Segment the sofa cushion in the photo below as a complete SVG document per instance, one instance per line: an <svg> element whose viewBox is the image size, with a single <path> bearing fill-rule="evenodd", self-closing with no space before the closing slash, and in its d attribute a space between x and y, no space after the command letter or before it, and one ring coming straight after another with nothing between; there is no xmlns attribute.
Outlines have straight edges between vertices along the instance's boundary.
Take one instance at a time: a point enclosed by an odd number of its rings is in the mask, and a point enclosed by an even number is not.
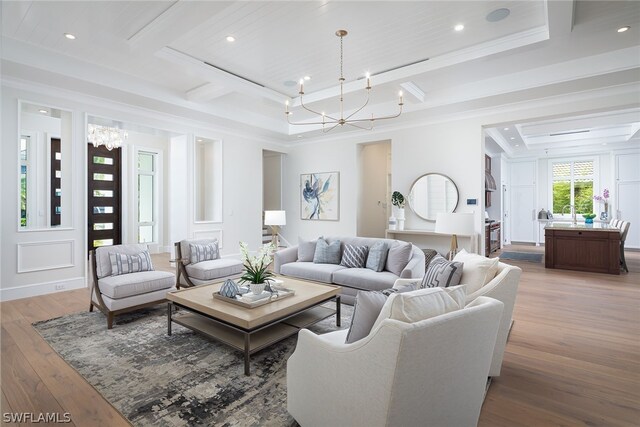
<svg viewBox="0 0 640 427"><path fill-rule="evenodd" d="M386 301L372 329L377 328L383 320L388 319L399 320L408 323L413 323L458 310L461 308L455 300L442 288L426 288L410 292L393 294Z"/></svg>
<svg viewBox="0 0 640 427"><path fill-rule="evenodd" d="M316 248L317 239L308 241L298 237L298 262L311 262L313 261Z"/></svg>
<svg viewBox="0 0 640 427"><path fill-rule="evenodd" d="M111 265L111 269L112 275L118 275L144 271L152 271L154 270L150 256L148 251L145 250L135 255L115 252L110 252L109 257Z"/></svg>
<svg viewBox="0 0 640 427"><path fill-rule="evenodd" d="M467 293L472 294L481 288L489 282L495 277L498 270L499 258L487 258L477 254L469 253L463 249L454 257L454 261L463 263L463 269L460 283L467 285Z"/></svg>
<svg viewBox="0 0 640 427"><path fill-rule="evenodd" d="M375 272L366 268L350 268L337 271L333 274L333 283L363 290L376 290L380 291L385 289L392 288L398 276L390 272L385 271L381 272Z"/></svg>
<svg viewBox="0 0 640 427"><path fill-rule="evenodd" d="M369 249L368 246L358 246L347 244L345 244L344 250L340 264L348 268L364 268L365 266L368 253Z"/></svg>
<svg viewBox="0 0 640 427"><path fill-rule="evenodd" d="M221 258L217 259L188 264L185 269L189 277L201 280L211 280L236 274L240 273L243 269L243 265L241 261L237 259L227 258Z"/></svg>
<svg viewBox="0 0 640 427"><path fill-rule="evenodd" d="M389 295L396 293L410 292L416 289L414 284L406 284L396 288L387 289L381 292L373 291L358 291L355 301L349 331L344 342L348 344L359 340L367 336L370 332Z"/></svg>
<svg viewBox="0 0 640 427"><path fill-rule="evenodd" d="M329 244L323 239L318 239L316 245L316 249L314 255L313 262L320 264L340 264L341 258L341 244L340 240L333 241Z"/></svg>
<svg viewBox="0 0 640 427"><path fill-rule="evenodd" d="M379 272L383 271L386 264L386 261L389 249L389 243L382 241L378 241L370 247L365 267L374 271Z"/></svg>
<svg viewBox="0 0 640 427"><path fill-rule="evenodd" d="M98 283L100 288L101 293L113 299L118 299L174 287L175 281L175 274L162 271L146 271L106 277L99 279Z"/></svg>
<svg viewBox="0 0 640 427"><path fill-rule="evenodd" d="M206 244L202 244L190 243L189 246L190 255L189 259L191 264L212 260L218 259L220 256L219 252L218 241L216 241Z"/></svg>
<svg viewBox="0 0 640 427"><path fill-rule="evenodd" d="M282 275L296 277L326 283L332 283L333 274L339 271L346 270L346 268L342 266L334 264L319 264L311 262L296 262L294 263L289 263L282 265L280 271Z"/></svg>
<svg viewBox="0 0 640 427"><path fill-rule="evenodd" d="M385 269L388 271L400 276L400 275L408 263L412 253L412 244L409 242L400 242L390 248L388 253L386 265Z"/></svg>
<svg viewBox="0 0 640 427"><path fill-rule="evenodd" d="M463 263L453 261L449 261L439 255L436 255L431 262L426 270L425 275L420 285L420 288L443 287L455 286L459 284L463 273Z"/></svg>

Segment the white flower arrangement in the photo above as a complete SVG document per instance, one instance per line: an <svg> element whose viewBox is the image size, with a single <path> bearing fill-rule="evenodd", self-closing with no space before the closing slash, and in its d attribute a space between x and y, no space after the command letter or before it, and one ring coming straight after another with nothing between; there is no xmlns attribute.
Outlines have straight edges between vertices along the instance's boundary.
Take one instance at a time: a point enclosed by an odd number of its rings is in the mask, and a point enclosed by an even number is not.
<svg viewBox="0 0 640 427"><path fill-rule="evenodd" d="M247 243L245 242L240 242L240 249L241 259L245 268L245 272L240 279L241 283L249 282L250 283L264 283L274 274L267 269L273 260L272 255L276 248L273 243L264 244L255 256L250 256Z"/></svg>

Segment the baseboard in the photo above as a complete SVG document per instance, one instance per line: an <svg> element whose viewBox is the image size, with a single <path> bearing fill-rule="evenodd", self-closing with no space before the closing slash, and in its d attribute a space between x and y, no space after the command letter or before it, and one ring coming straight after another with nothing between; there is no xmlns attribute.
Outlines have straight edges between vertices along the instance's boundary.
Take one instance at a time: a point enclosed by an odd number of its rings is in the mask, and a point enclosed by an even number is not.
<svg viewBox="0 0 640 427"><path fill-rule="evenodd" d="M42 295L58 292L68 291L68 290L84 288L86 287L86 282L84 277L73 278L48 282L37 283L0 289L0 301L7 301Z"/></svg>

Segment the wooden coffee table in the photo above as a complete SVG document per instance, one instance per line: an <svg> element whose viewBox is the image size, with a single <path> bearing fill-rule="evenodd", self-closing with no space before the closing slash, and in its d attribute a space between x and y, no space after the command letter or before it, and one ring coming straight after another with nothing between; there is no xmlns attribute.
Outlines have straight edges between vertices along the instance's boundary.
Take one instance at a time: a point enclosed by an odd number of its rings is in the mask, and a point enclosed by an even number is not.
<svg viewBox="0 0 640 427"><path fill-rule="evenodd" d="M171 335L173 322L244 352L244 365L245 375L250 375L250 355L256 352L298 333L299 330L335 314L337 326L340 326L340 287L338 286L284 277L277 277L283 281L283 287L295 290L295 295L254 308L247 308L214 298L213 293L218 291L223 283L200 286L167 293L168 307L168 334ZM335 299L336 303L336 310L319 305ZM184 309L185 313L173 314L174 307Z"/></svg>

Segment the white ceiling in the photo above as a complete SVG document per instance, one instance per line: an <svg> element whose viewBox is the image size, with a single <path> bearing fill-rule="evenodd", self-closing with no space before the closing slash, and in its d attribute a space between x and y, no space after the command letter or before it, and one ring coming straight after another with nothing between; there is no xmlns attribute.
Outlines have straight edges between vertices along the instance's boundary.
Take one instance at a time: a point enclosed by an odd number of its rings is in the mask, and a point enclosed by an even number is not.
<svg viewBox="0 0 640 427"><path fill-rule="evenodd" d="M346 110L357 108L363 99L363 73L372 72L373 91L369 109L378 116L396 112L398 90L409 83L417 90L418 98L405 91L405 111L401 121L416 120L435 109L468 108L468 102L484 100L486 108L499 97L553 89L571 91L640 81L640 1L575 1L535 1L396 1L392 2L290 1L212 1L196 2L184 1L47 1L2 1L3 78L40 79L45 84L56 84L129 103L167 103L215 124L251 123L254 129L272 137L296 139L296 134L317 135L306 127L287 126L282 106L285 99L291 98L295 121L312 118L298 107L297 87L284 84L310 74L312 79L305 83L305 103L329 113L337 112L337 80L339 73L339 40L333 33L340 28L350 31L344 42ZM492 24L485 19L490 10L510 8L510 16ZM632 25L629 31L619 34L615 30L622 25ZM460 33L452 29L459 22L466 26ZM73 33L77 40L66 40L63 33ZM230 34L237 39L231 44L224 39Z"/></svg>

